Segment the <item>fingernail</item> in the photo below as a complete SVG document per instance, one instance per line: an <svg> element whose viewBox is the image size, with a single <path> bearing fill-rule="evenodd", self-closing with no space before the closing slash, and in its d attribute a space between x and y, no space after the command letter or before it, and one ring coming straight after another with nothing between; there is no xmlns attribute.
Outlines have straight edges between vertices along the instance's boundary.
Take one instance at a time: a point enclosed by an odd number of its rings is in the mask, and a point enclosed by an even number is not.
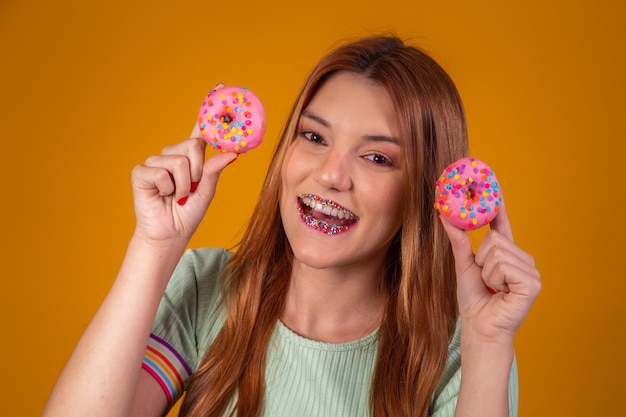
<svg viewBox="0 0 626 417"><path fill-rule="evenodd" d="M193 193L197 188L199 184L199 182L193 182L192 181L191 186L190 192Z"/></svg>
<svg viewBox="0 0 626 417"><path fill-rule="evenodd" d="M181 206L185 204L188 198L189 197L184 197L180 199L176 202Z"/></svg>
<svg viewBox="0 0 626 417"><path fill-rule="evenodd" d="M238 153L235 158L228 163L227 165L229 165L236 161L238 159L239 155Z"/></svg>
<svg viewBox="0 0 626 417"><path fill-rule="evenodd" d="M486 287L491 294L496 294L497 292L496 290L488 286L486 286Z"/></svg>

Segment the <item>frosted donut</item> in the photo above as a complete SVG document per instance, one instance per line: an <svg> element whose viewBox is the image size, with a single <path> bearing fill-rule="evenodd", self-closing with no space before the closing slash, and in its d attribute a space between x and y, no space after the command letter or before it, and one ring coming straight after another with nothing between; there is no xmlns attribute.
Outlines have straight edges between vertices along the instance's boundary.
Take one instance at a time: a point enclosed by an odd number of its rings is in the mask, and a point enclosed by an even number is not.
<svg viewBox="0 0 626 417"><path fill-rule="evenodd" d="M216 149L226 152L244 153L255 148L261 144L265 130L265 114L263 106L259 98L251 91L245 88L230 86L211 90L201 105L198 116L198 126L204 139Z"/></svg>
<svg viewBox="0 0 626 417"><path fill-rule="evenodd" d="M492 221L498 213L502 202L500 187L493 171L483 162L475 158L466 157L458 160L448 166L441 175L436 183L435 202L434 206L445 219L460 228L467 230L476 229L486 225Z"/></svg>

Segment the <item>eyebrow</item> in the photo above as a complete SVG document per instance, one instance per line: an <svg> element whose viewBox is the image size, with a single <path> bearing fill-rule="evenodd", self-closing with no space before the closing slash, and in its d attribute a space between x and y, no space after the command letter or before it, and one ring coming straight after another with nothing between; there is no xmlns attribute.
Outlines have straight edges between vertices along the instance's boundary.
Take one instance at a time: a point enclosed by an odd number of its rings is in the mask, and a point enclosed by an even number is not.
<svg viewBox="0 0 626 417"><path fill-rule="evenodd" d="M327 121L321 117L315 114L308 110L304 110L302 113L302 116L312 120L324 126L325 127L330 128L331 124Z"/></svg>
<svg viewBox="0 0 626 417"><path fill-rule="evenodd" d="M393 136L377 135L366 135L364 138L369 141L378 142L387 142L395 144L400 146L401 142L399 138ZM304 110L302 113L302 117L305 117L314 121L318 123L327 128L331 128L331 123L326 120L320 116L313 113L309 110Z"/></svg>

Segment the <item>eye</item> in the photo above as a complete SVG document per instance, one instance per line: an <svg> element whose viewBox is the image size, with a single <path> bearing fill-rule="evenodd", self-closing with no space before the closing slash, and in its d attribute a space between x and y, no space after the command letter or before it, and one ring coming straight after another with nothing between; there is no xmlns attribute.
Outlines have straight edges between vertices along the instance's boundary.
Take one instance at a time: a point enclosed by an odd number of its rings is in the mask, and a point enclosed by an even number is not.
<svg viewBox="0 0 626 417"><path fill-rule="evenodd" d="M392 161L390 159L385 156L381 154L369 154L364 156L364 158L369 160L373 162L375 164L387 167L393 167L394 165Z"/></svg>
<svg viewBox="0 0 626 417"><path fill-rule="evenodd" d="M325 141L321 135L315 132L311 131L302 131L300 134L307 140L312 142L321 144L325 144Z"/></svg>

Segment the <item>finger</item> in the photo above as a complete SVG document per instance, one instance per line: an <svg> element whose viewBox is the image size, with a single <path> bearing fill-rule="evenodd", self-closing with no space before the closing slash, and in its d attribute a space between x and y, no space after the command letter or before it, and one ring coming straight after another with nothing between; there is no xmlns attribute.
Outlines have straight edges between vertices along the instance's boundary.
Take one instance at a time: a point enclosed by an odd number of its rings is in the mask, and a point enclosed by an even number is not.
<svg viewBox="0 0 626 417"><path fill-rule="evenodd" d="M499 232L495 230L491 230L487 234L477 249L475 257L476 264L481 267L481 275L483 280L487 286L498 291L509 292L509 286L505 275L502 271L509 268L514 268L518 270L531 272L536 271L534 258L529 254L521 249L516 244Z"/></svg>
<svg viewBox="0 0 626 417"><path fill-rule="evenodd" d="M203 174L198 187L197 192L209 200L211 200L215 192L218 180L221 173L225 167L232 163L238 158L239 154L226 152L221 152L210 157L204 164Z"/></svg>
<svg viewBox="0 0 626 417"><path fill-rule="evenodd" d="M132 172L132 179L133 187L138 190L151 192L156 195L167 196L175 192L175 186L173 178L167 169L160 167L155 167L143 165L137 165Z"/></svg>
<svg viewBox="0 0 626 417"><path fill-rule="evenodd" d="M516 265L508 263L499 263L489 276L485 278L487 285L501 292L510 293L527 296L534 298L539 293L540 287L540 275L537 269L524 265L520 267Z"/></svg>
<svg viewBox="0 0 626 417"><path fill-rule="evenodd" d="M511 240L497 230L490 230L485 236L476 251L475 258L475 262L480 266L487 269L490 267L489 264L506 261L520 266L527 265L535 268L535 261L533 256L523 250Z"/></svg>
<svg viewBox="0 0 626 417"><path fill-rule="evenodd" d="M441 221L450 241L455 261L455 267L457 279L457 293L459 298L459 302L463 304L461 300L483 295L489 291L495 294L495 291L489 290L484 281L481 275L481 269L475 262L470 238L467 232L453 225L442 217Z"/></svg>
<svg viewBox="0 0 626 417"><path fill-rule="evenodd" d="M508 216L505 206L504 199L502 199L499 206L499 210L497 215L490 223L490 227L492 230L496 230L501 233L513 242L513 235L512 230Z"/></svg>
<svg viewBox="0 0 626 417"><path fill-rule="evenodd" d="M173 185L173 189L168 188L163 188L161 195L166 196L172 195L180 204L184 204L184 198L188 196L190 191L191 185L190 162L186 156L182 155L160 155L149 157L143 165L149 168L155 168L155 173L158 172L159 177L163 176L163 172L167 172ZM169 191L168 193L163 193Z"/></svg>
<svg viewBox="0 0 626 417"><path fill-rule="evenodd" d="M502 260L498 260L492 258L481 268L481 277L487 286L497 291L508 292L508 283L506 279L506 274L502 274L503 270L510 268L515 268L521 270L529 269L529 265L520 262L516 262L516 258L506 258Z"/></svg>
<svg viewBox="0 0 626 417"><path fill-rule="evenodd" d="M194 191L202 177L204 168L206 148L207 144L205 140L201 138L193 138L189 140L189 146L187 154L187 158L189 159L189 167L191 182L190 192Z"/></svg>
<svg viewBox="0 0 626 417"><path fill-rule="evenodd" d="M180 143L166 147L162 150L162 155L180 155L184 156L188 159L189 171L191 180L190 187L186 189L189 192L193 192L196 188L198 183L202 177L204 163L205 161L206 141L201 138L191 138ZM185 189L180 190L184 191Z"/></svg>

